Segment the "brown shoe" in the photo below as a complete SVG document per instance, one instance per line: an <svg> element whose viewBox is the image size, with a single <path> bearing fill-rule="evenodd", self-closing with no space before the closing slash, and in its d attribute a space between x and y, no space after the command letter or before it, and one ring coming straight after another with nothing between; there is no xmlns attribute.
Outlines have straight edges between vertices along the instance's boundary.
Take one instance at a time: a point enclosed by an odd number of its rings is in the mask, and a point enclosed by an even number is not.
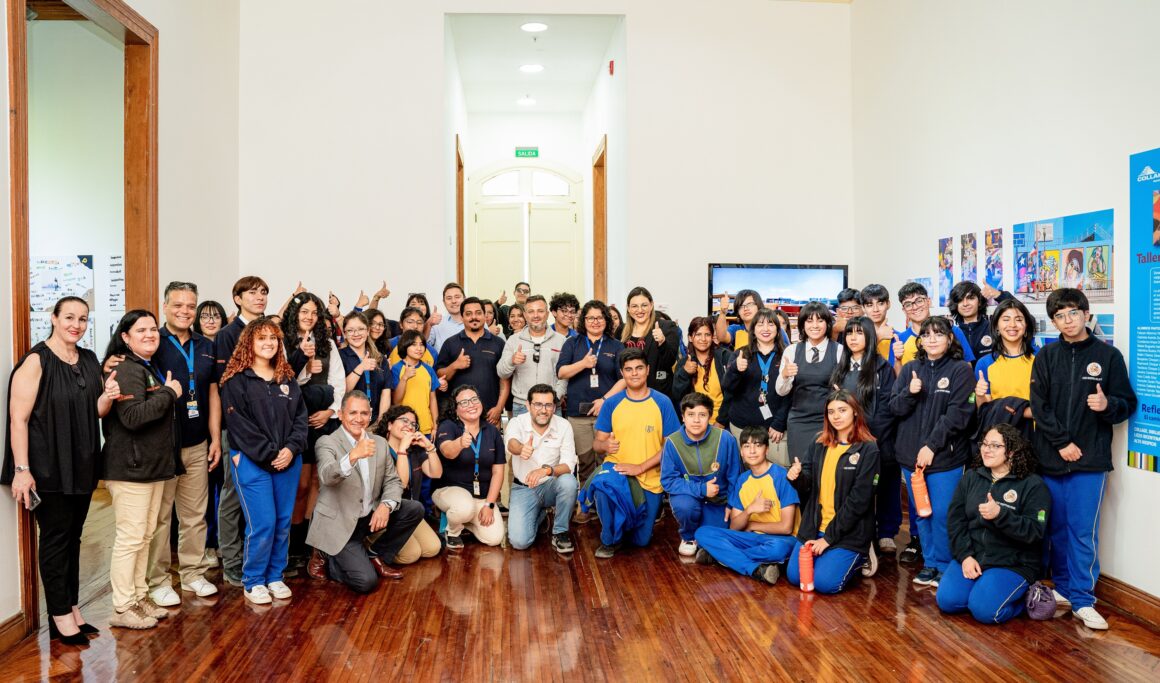
<svg viewBox="0 0 1160 683"><path fill-rule="evenodd" d="M403 572L390 566L385 563L378 557L370 557L371 562L379 576L384 579L395 580L401 580L404 576Z"/></svg>
<svg viewBox="0 0 1160 683"><path fill-rule="evenodd" d="M142 612L136 604L124 612L116 612L109 618L109 625L112 627L119 627L137 630L150 629L157 626L157 619Z"/></svg>
<svg viewBox="0 0 1160 683"><path fill-rule="evenodd" d="M314 549L307 566L306 572L311 579L323 581L328 579L326 556L320 550Z"/></svg>

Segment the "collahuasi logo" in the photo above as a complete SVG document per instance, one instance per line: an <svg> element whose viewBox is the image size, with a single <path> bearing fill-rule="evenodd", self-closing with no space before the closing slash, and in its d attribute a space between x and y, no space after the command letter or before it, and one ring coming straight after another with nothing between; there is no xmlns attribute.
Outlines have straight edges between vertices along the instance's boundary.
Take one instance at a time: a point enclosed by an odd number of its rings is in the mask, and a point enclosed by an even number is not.
<svg viewBox="0 0 1160 683"><path fill-rule="evenodd" d="M1144 168L1137 178L1138 183L1150 180L1160 180L1160 174L1155 171L1149 166L1145 166Z"/></svg>

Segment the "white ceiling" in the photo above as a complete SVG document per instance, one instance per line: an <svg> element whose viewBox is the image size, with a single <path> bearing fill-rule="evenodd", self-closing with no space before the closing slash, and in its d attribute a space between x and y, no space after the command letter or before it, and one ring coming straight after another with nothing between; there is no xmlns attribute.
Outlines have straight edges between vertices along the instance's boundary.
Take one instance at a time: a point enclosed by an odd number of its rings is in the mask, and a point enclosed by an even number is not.
<svg viewBox="0 0 1160 683"><path fill-rule="evenodd" d="M579 112L583 110L598 73L607 67L602 60L621 17L604 15L548 15L463 14L448 16L468 112ZM533 34L522 31L520 25L536 20L548 25L548 30ZM519 66L530 63L541 63L545 69L537 74L520 73ZM532 107L519 106L516 101L528 94L538 102Z"/></svg>

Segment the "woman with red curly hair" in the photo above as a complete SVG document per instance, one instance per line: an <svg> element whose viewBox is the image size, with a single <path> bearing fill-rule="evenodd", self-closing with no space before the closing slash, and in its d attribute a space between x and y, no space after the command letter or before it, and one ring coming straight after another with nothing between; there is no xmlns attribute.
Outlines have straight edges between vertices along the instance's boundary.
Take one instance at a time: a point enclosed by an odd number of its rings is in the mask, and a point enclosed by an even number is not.
<svg viewBox="0 0 1160 683"><path fill-rule="evenodd" d="M246 325L223 374L221 388L222 409L230 439L229 461L247 524L243 561L243 581L246 599L256 604L269 604L273 598L288 599L292 593L282 580L287 561L290 526L302 464L300 456L306 444L309 417L293 372L284 354L281 330L273 317L261 317Z"/></svg>

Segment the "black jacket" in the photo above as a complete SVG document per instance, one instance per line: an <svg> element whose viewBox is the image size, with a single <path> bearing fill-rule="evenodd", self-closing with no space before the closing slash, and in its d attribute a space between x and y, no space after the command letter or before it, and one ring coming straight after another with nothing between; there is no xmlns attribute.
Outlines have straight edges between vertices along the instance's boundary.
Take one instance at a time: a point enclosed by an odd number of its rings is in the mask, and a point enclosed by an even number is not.
<svg viewBox="0 0 1160 683"><path fill-rule="evenodd" d="M978 412L976 436L976 441L981 441L988 431L997 424L1009 424L1019 429L1024 437L1030 441L1032 437L1032 420L1024 417L1025 409L1031 405L1028 401L1015 396L1009 396L989 401L981 405Z"/></svg>
<svg viewBox="0 0 1160 683"><path fill-rule="evenodd" d="M1111 345L1099 340L1090 334L1083 342L1071 343L1063 340L1045 345L1033 361L1031 383L1031 405L1036 424L1033 442L1042 474L1061 475L1076 471L1109 471L1113 469L1111 454L1112 427L1135 413L1138 398L1132 388L1122 354ZM1096 386L1101 386L1108 402L1106 410L1097 414L1087 406L1087 396L1096 393ZM1058 452L1070 443L1075 443L1083 453L1079 461L1069 462L1062 459Z"/></svg>
<svg viewBox="0 0 1160 683"><path fill-rule="evenodd" d="M142 359L131 355L114 369L122 396L103 420L102 426L105 442L103 447L104 465L104 480L145 483L168 480L181 473L177 416L175 408L176 395Z"/></svg>
<svg viewBox="0 0 1160 683"><path fill-rule="evenodd" d="M223 382L221 386L221 403L231 451L239 451L268 472L277 472L271 464L282 448L287 448L297 457L302 453L306 445L308 429L308 413L297 382L292 378L283 382L266 380L257 375L250 367Z"/></svg>
<svg viewBox="0 0 1160 683"><path fill-rule="evenodd" d="M716 419L717 423L728 426L729 422L729 408L731 400L731 393L725 390L724 378L728 365L732 362L734 355L731 350L723 346L718 346L714 354L713 363L713 368L721 385L723 396L723 400ZM687 356L679 358L673 384L672 399L674 406L680 415L679 403L681 399L687 394L699 391L704 393L702 384L692 385L696 378L689 375L684 368Z"/></svg>
<svg viewBox="0 0 1160 683"><path fill-rule="evenodd" d="M873 500L880 464L878 447L872 442L853 443L840 458L836 469L834 499L835 515L826 528L824 538L830 546L842 548L865 554L875 536L875 516ZM812 443L808 451L806 459L802 460L802 472L793 483L802 502L800 523L797 537L804 542L817 538L823 512L819 499L823 465L827 448L819 443Z"/></svg>
<svg viewBox="0 0 1160 683"><path fill-rule="evenodd" d="M1038 475L1031 474L1020 480L1009 475L993 483L989 469L980 467L967 471L957 487L948 510L947 527L953 556L960 563L972 556L984 569L1000 567L1015 571L1031 583L1039 578L1043 555L1043 542L1051 509L1051 497L1046 485ZM993 520L985 520L979 513L979 506L987 501L988 492L1000 507L1000 515Z"/></svg>
<svg viewBox="0 0 1160 683"><path fill-rule="evenodd" d="M651 328L644 337L644 350L650 373L647 386L668 396L672 396L673 388L674 368L679 352L680 331L676 323L661 318L656 319L665 338L664 344L658 344L653 337Z"/></svg>
<svg viewBox="0 0 1160 683"><path fill-rule="evenodd" d="M936 361L913 360L904 366L896 380L891 400L891 409L898 419L895 441L896 458L901 467L914 470L918 451L925 445L934 452L933 462L925 469L928 474L964 467L971 452L970 441L974 426L975 410L971 402L975 384L970 363L944 356ZM910 385L914 371L922 381L922 391L917 394L910 394Z"/></svg>
<svg viewBox="0 0 1160 683"><path fill-rule="evenodd" d="M787 429L788 415L791 402L789 396L779 396L775 390L776 376L781 359L779 354L774 354L772 359L766 397L772 414L770 419L764 419L761 414L759 401L761 376L757 358L748 358L748 367L744 372L737 370L736 363L742 352L748 355L748 350L742 349L735 354L727 367L723 381L723 390L730 395L730 412L729 416L731 424L740 428L761 425L784 433Z"/></svg>
<svg viewBox="0 0 1160 683"><path fill-rule="evenodd" d="M891 410L890 403L896 377L891 364L876 353L871 356L877 364L875 389L869 405L862 405L866 419L879 451L882 463L895 462L894 445L896 426L896 418ZM861 401L860 393L857 385L859 373L848 370L840 385ZM845 357L839 362L849 367L849 358ZM834 380L839 376L835 373Z"/></svg>

